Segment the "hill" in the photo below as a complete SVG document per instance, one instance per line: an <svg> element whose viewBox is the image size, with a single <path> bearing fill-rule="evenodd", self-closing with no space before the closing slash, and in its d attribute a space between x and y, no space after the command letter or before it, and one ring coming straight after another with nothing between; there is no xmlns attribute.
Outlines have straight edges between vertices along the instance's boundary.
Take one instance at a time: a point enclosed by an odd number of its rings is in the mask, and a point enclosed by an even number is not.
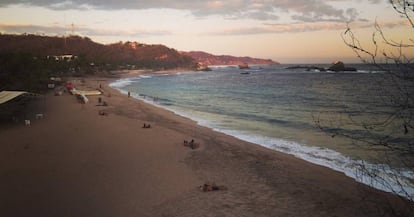
<svg viewBox="0 0 414 217"><path fill-rule="evenodd" d="M38 91L41 87L45 87L44 82L46 82L50 76L81 76L87 74L103 73L121 69L144 69L161 70L178 68L195 69L196 65L192 58L181 54L174 49L161 45L150 45L133 42L122 42L106 45L97 43L86 37L73 36L65 37L55 37L35 35L4 35L0 34L0 90L13 89L20 89Z"/></svg>
<svg viewBox="0 0 414 217"><path fill-rule="evenodd" d="M200 51L191 51L189 52L180 52L184 55L186 55L192 58L203 65L232 65L253 64L260 64L265 65L276 64L280 64L270 59L263 59L248 57L238 57L227 55L215 55Z"/></svg>
<svg viewBox="0 0 414 217"><path fill-rule="evenodd" d="M183 68L194 67L194 63L192 59L187 56L182 55L174 49L161 45L150 45L133 42L121 42L113 44L105 45L97 43L86 37L73 36L65 37L56 37L33 35L0 35L0 54L13 53L29 53L35 56L41 57L48 56L56 56L69 54L84 58L92 62L96 65L103 64L105 65L110 64L119 66L122 65L133 65L137 68L166 69L181 67Z"/></svg>
<svg viewBox="0 0 414 217"><path fill-rule="evenodd" d="M217 56L203 52L181 52L163 45L149 45L136 42L122 42L106 45L97 43L86 37L75 36L61 37L54 37L28 34L18 35L14 35L0 34L0 90L7 90L17 89L33 91L37 91L44 87L50 76L81 76L86 74L105 73L115 70L126 69L141 69L162 70L179 68L193 70L200 66L199 62L204 65L239 65L244 63L251 64L279 64L271 60L266 60L248 57L236 57L225 55Z"/></svg>

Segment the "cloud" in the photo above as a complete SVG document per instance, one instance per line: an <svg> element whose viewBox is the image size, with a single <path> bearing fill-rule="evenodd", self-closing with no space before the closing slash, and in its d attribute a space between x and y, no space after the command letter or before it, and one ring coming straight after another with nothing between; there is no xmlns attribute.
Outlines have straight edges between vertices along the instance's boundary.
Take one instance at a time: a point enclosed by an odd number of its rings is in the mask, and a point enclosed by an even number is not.
<svg viewBox="0 0 414 217"><path fill-rule="evenodd" d="M66 29L62 27L56 26L51 26L45 27L47 26L29 25L24 25L4 24L0 24L0 31L10 33L19 34L26 33L45 34L51 34L62 35L65 33Z"/></svg>
<svg viewBox="0 0 414 217"><path fill-rule="evenodd" d="M291 19L304 21L313 20L337 20L348 21L348 9L346 10L336 8L330 3L338 1L338 0L273 0L207 0L203 1L187 0L177 0L173 1L163 0L101 0L99 1L93 0L7 0L1 0L0 7L19 4L20 5L45 7L55 10L65 10L70 9L87 10L91 9L104 10L108 10L131 9L135 10L148 9L159 9L164 8L190 11L195 17L202 17L212 15L218 15L233 18L244 18L262 20L276 20L279 18L278 14L283 13L289 13L294 14ZM378 0L371 0L370 1L375 2Z"/></svg>
<svg viewBox="0 0 414 217"><path fill-rule="evenodd" d="M137 37L156 36L160 36L171 35L172 33L168 31L162 30L142 30L138 29L126 30L122 30L110 29L112 30L104 29L95 29L83 27L76 26L74 30L74 34L89 36L116 36ZM16 34L31 33L35 34L58 35L62 35L71 33L71 28L66 28L59 26L52 26L30 25L3 24L0 23L0 31Z"/></svg>
<svg viewBox="0 0 414 217"><path fill-rule="evenodd" d="M150 30L152 31L144 30L127 30L129 31L121 30L117 30L97 29L87 29L83 31L82 30L82 35L93 36L120 36L137 37L158 36L163 36L172 35L172 33L168 31L162 30Z"/></svg>
<svg viewBox="0 0 414 217"><path fill-rule="evenodd" d="M381 2L382 1L384 0L369 0L369 2L373 4L377 4ZM388 0L388 1L389 1L390 0Z"/></svg>
<svg viewBox="0 0 414 217"><path fill-rule="evenodd" d="M311 32L315 31L330 30L337 30L346 29L346 24L338 22L337 23L329 22L321 22L317 23L301 23L279 24L268 24L263 26L257 27L236 28L228 29L221 30L208 33L206 34L213 35L246 35L265 34L288 33Z"/></svg>
<svg viewBox="0 0 414 217"><path fill-rule="evenodd" d="M216 36L228 36L247 35L266 34L289 33L294 33L311 32L329 30L340 30L345 31L347 28L347 24L342 22L314 22L310 23L296 22L298 23L280 24L266 24L262 26L256 27L258 26L253 27L235 28L225 29L204 33L205 34ZM410 25L407 21L398 21L394 22L390 22L380 23L381 27L386 28L393 28ZM375 23L363 22L355 22L351 24L352 28L356 28L360 29L365 28L373 28Z"/></svg>

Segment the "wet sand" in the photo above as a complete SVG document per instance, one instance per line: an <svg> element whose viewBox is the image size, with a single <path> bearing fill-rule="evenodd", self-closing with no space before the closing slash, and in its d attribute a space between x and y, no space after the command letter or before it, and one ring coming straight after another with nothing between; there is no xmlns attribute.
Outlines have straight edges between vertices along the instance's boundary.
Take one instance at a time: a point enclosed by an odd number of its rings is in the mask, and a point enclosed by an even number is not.
<svg viewBox="0 0 414 217"><path fill-rule="evenodd" d="M248 143L201 126L190 120L126 96L107 86L111 79L103 78L89 78L84 82L74 83L80 89L95 89L101 84L105 94L101 97L109 106L98 106L98 96L91 96L89 104L81 104L69 92L60 96L46 95L39 106L46 115L44 119L32 120L31 126L25 126L21 123L0 127L0 216L80 216L91 217L118 216L122 217L143 216L178 217L189 216L381 216L391 216L389 205L405 216L405 203L399 197L379 191L358 183L341 173L254 144ZM206 183L214 183L220 186L225 186L226 190L204 192L198 187ZM193 139L199 146L196 150L184 145L183 141ZM144 123L150 124L152 128L142 128ZM107 115L98 115L101 111Z"/></svg>

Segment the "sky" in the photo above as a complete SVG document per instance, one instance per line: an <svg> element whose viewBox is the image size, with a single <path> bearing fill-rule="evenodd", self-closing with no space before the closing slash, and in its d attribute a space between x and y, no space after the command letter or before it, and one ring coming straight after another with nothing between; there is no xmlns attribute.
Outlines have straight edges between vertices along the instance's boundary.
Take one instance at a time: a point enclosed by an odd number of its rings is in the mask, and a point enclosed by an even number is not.
<svg viewBox="0 0 414 217"><path fill-rule="evenodd" d="M90 38L94 41L105 44L130 41L148 44L162 44L180 51L203 51L218 55L246 56L270 59L283 63L329 63L339 60L346 62L359 62L352 50L346 46L341 36L349 26L361 42L364 47L371 49L375 21L381 25L386 36L397 41L408 41L413 34L413 29L404 18L396 14L388 0L225 0L177 0L171 1L163 0L45 0L0 0L0 34L35 34L55 36L78 35Z"/></svg>

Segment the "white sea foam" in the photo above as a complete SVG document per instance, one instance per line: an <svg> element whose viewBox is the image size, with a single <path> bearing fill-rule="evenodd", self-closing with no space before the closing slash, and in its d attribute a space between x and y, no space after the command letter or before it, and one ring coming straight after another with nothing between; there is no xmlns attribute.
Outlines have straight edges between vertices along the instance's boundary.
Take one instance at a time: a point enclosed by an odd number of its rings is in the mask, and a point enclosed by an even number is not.
<svg viewBox="0 0 414 217"><path fill-rule="evenodd" d="M116 81L109 84L109 86L117 90L123 94L127 95L128 93L128 91L122 88L134 82L134 80L139 80L140 78L131 79L127 78L128 79L121 79ZM140 95L139 93L131 92L130 91L131 96L136 99L140 100L146 103L153 105L157 107L163 108L169 110L169 109L160 105L155 102L154 102L153 98Z"/></svg>
<svg viewBox="0 0 414 217"><path fill-rule="evenodd" d="M371 70L357 70L358 73L365 73L369 74L374 73L385 73L385 71Z"/></svg>
<svg viewBox="0 0 414 217"><path fill-rule="evenodd" d="M140 78L152 78L152 76L148 75L139 75Z"/></svg>
<svg viewBox="0 0 414 217"><path fill-rule="evenodd" d="M324 166L337 171L341 172L359 182L384 191L394 193L407 198L412 199L414 198L414 187L410 183L414 178L414 172L401 169L401 170L391 168L387 165L377 164L373 164L358 160L354 160L335 151L325 148L310 146L291 141L256 135L246 132L226 129L218 127L219 123L210 120L206 120L198 117L192 116L187 113L166 108L178 115L192 119L202 126L208 127L214 130L240 139L249 142L256 144L278 151L292 155L296 157L318 165ZM374 177L370 176L367 172L374 173ZM395 177L396 175L400 176L396 181ZM377 169L381 167L381 171Z"/></svg>
<svg viewBox="0 0 414 217"><path fill-rule="evenodd" d="M364 70L350 71L339 71L341 72L327 70L326 73L330 73L337 74L337 73L342 74L371 74L382 73L386 73L383 71L368 70ZM315 70L315 71L319 71L320 72L319 70Z"/></svg>
<svg viewBox="0 0 414 217"><path fill-rule="evenodd" d="M118 88L121 88L129 85L133 83L134 82L133 78L126 78L117 80L116 81L109 84L110 87L117 88L119 91L120 89Z"/></svg>
<svg viewBox="0 0 414 217"><path fill-rule="evenodd" d="M209 66L210 68L215 69L230 68L234 68L239 66L236 65L213 65Z"/></svg>
<svg viewBox="0 0 414 217"><path fill-rule="evenodd" d="M354 160L335 151L329 149L301 144L296 142L273 138L263 136L253 135L249 133L240 131L221 129L216 129L216 130L249 142L261 145L274 150L293 155L296 157L318 165L324 166L343 173L359 182L384 191L399 194L399 195L410 199L414 199L414 186L411 184L414 179L414 171L410 171L402 169L396 169L384 164L374 164L359 160Z"/></svg>

